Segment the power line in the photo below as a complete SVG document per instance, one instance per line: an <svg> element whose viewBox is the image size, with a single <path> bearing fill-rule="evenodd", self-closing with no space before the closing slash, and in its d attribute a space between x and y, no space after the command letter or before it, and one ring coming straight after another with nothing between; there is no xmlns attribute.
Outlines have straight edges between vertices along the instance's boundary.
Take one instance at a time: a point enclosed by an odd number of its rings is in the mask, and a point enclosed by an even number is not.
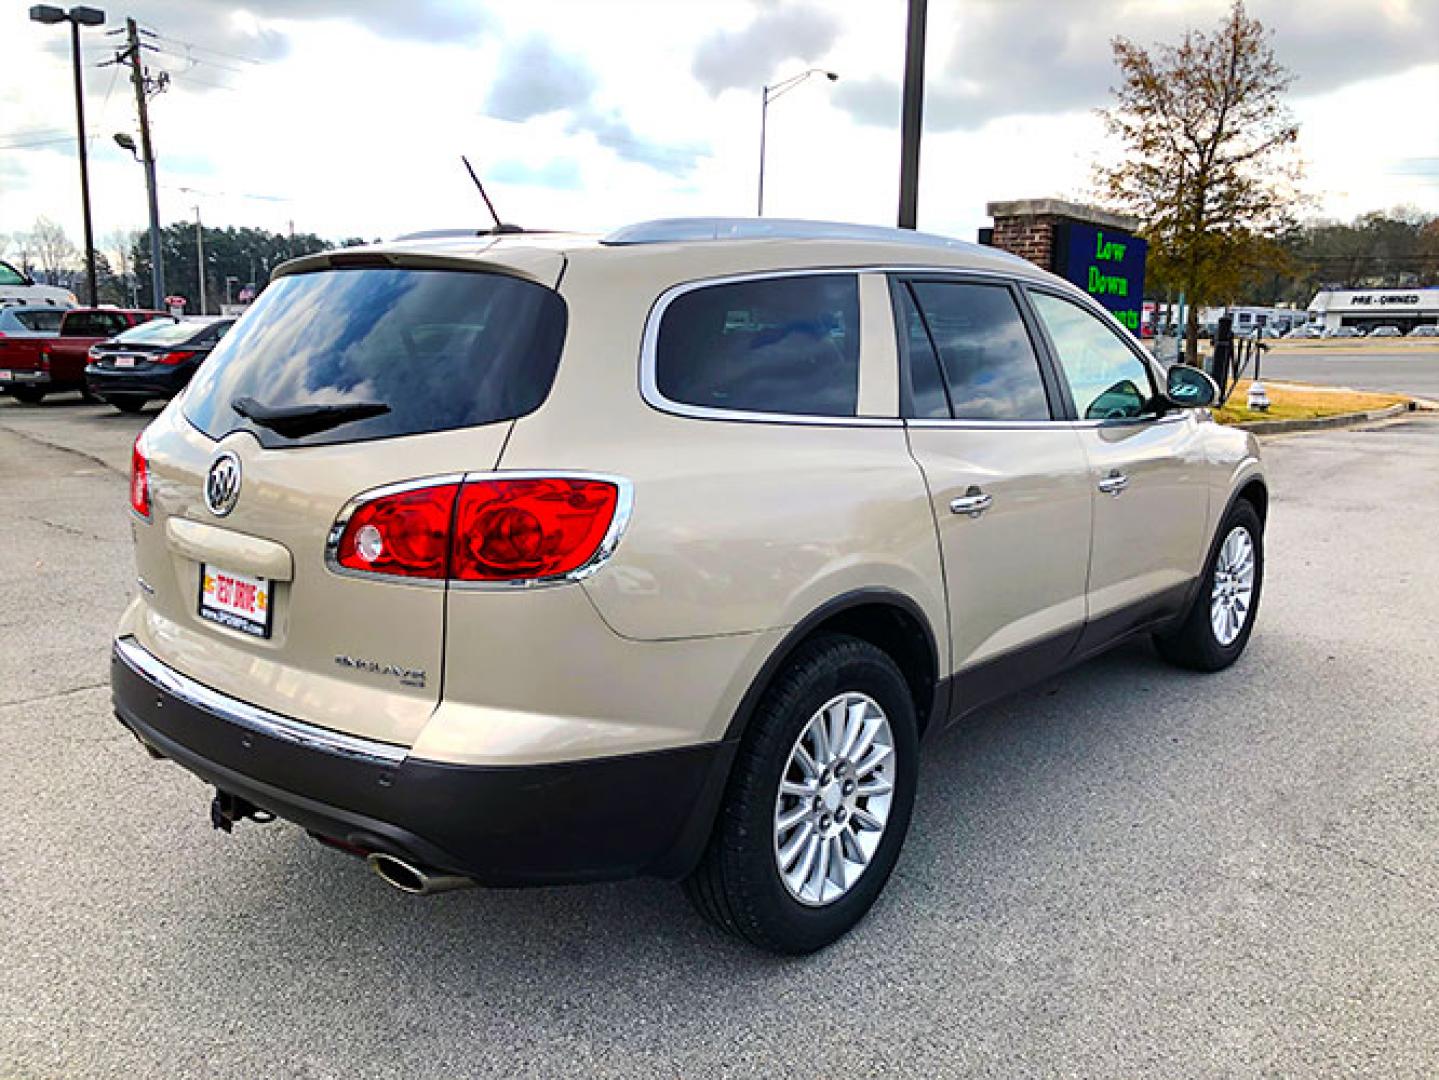
<svg viewBox="0 0 1439 1080"><path fill-rule="evenodd" d="M270 62L217 49L204 45L179 39L165 35L147 28L143 32L157 40L164 41L191 50L197 50L254 65L262 65Z"/></svg>
<svg viewBox="0 0 1439 1080"><path fill-rule="evenodd" d="M75 141L75 135L61 136L39 140L1 145L0 150L11 150L26 149L64 143L71 143ZM87 134L86 139L87 145L92 143L100 136Z"/></svg>

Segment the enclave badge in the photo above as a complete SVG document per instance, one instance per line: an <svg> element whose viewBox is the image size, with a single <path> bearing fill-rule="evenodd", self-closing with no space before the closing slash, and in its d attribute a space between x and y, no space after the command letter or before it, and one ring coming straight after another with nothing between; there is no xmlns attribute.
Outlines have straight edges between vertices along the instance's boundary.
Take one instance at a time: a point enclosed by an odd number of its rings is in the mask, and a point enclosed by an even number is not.
<svg viewBox="0 0 1439 1080"><path fill-rule="evenodd" d="M222 517L230 513L236 504L241 489L242 475L240 460L233 452L225 451L215 458L210 467L204 486L204 502L212 514Z"/></svg>
<svg viewBox="0 0 1439 1080"><path fill-rule="evenodd" d="M402 685L423 688L426 684L426 672L422 669L418 669L361 658L355 658L344 654L333 657L337 666L397 678Z"/></svg>

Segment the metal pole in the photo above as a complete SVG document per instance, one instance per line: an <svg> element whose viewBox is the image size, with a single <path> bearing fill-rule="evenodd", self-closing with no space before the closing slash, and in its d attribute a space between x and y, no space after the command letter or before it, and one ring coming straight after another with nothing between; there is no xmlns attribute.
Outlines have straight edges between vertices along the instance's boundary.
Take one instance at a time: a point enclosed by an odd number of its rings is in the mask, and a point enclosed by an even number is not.
<svg viewBox="0 0 1439 1080"><path fill-rule="evenodd" d="M166 291L158 203L154 148L151 136L139 38L137 24L133 18L127 18L128 55L132 68L131 76L136 98L147 189L149 224L149 241L152 269L152 302L154 310L164 310Z"/></svg>
<svg viewBox="0 0 1439 1080"><path fill-rule="evenodd" d="M78 150L81 178L81 186L88 303L92 308L98 304L97 278L90 201L83 93L79 23L71 17L72 56L77 119Z"/></svg>
<svg viewBox="0 0 1439 1080"><path fill-rule="evenodd" d="M769 86L764 86L762 94L762 114L759 159L758 194L757 216L762 217L764 210L764 180L767 125L767 110L769 99Z"/></svg>
<svg viewBox="0 0 1439 1080"><path fill-rule="evenodd" d="M194 206L196 226L197 263L199 276L199 314L203 316L207 313L207 306L203 236L200 209L198 205Z"/></svg>
<svg viewBox="0 0 1439 1080"><path fill-rule="evenodd" d="M901 228L916 229L920 148L923 105L926 12L927 0L909 0L906 54L901 127L901 167L898 224Z"/></svg>

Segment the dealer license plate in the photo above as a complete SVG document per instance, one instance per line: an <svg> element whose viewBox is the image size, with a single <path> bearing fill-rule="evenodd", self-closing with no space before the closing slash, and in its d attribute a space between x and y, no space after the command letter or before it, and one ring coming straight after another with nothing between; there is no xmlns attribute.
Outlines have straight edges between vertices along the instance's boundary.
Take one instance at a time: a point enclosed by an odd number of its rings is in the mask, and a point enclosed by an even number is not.
<svg viewBox="0 0 1439 1080"><path fill-rule="evenodd" d="M12 371L5 369L0 369L0 381L9 381L12 377Z"/></svg>
<svg viewBox="0 0 1439 1080"><path fill-rule="evenodd" d="M118 355L113 358L113 365L117 368L133 368L135 365L135 357L128 355Z"/></svg>
<svg viewBox="0 0 1439 1080"><path fill-rule="evenodd" d="M223 626L262 638L270 637L271 621L271 584L269 580L222 569L208 564L202 564L198 614L203 618Z"/></svg>

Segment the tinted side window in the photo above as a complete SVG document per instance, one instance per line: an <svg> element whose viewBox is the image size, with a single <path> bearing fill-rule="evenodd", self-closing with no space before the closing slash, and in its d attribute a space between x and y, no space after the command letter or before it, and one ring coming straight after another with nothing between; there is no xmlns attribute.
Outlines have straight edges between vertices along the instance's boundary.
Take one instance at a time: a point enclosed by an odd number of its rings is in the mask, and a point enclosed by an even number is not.
<svg viewBox="0 0 1439 1080"><path fill-rule="evenodd" d="M1139 417L1151 411L1154 392L1148 369L1109 326L1075 303L1046 293L1032 292L1031 297L1055 347L1079 417L1083 419L1119 419Z"/></svg>
<svg viewBox="0 0 1439 1080"><path fill-rule="evenodd" d="M902 282L895 283L897 329L903 365L907 381L906 390L905 415L913 418L950 419L951 415L949 401L941 378L939 361L908 285Z"/></svg>
<svg viewBox="0 0 1439 1080"><path fill-rule="evenodd" d="M818 416L854 416L857 411L859 363L859 310L857 277L835 274L762 279L707 286L681 294L667 306L659 328L654 375L659 393L671 401L724 410Z"/></svg>
<svg viewBox="0 0 1439 1080"><path fill-rule="evenodd" d="M24 328L36 333L57 333L60 327L63 311L22 311L15 313L15 318Z"/></svg>
<svg viewBox="0 0 1439 1080"><path fill-rule="evenodd" d="M914 282L912 288L937 349L956 419L984 420L1049 420L1051 415L1036 353L1011 291L1002 285L949 282Z"/></svg>

